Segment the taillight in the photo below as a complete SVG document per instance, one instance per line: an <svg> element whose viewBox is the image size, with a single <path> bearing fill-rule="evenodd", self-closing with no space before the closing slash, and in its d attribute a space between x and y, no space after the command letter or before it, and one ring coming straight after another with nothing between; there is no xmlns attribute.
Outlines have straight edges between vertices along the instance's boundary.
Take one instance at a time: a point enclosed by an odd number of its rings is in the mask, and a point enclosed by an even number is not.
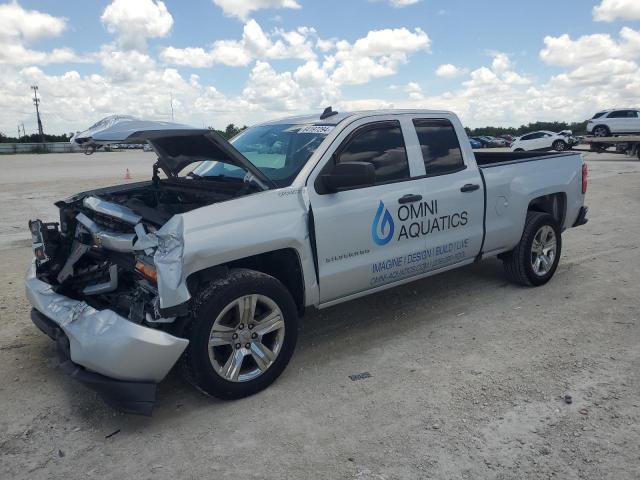
<svg viewBox="0 0 640 480"><path fill-rule="evenodd" d="M585 194L587 190L588 176L588 168L586 164L582 164L582 194Z"/></svg>

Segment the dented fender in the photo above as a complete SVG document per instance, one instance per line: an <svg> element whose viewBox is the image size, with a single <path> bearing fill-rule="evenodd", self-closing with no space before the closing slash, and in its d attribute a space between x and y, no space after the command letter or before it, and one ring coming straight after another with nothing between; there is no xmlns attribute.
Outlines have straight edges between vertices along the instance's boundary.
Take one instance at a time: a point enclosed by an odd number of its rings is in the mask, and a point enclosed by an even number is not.
<svg viewBox="0 0 640 480"><path fill-rule="evenodd" d="M154 249L153 257L158 277L158 289L161 308L166 309L187 302L191 297L186 281L189 276L200 271L236 260L277 250L290 248L295 250L301 263L304 282L305 305L317 304L318 298L318 288L309 236L308 220L309 202L305 187L290 187L267 191L207 206L182 214L176 215L159 230L140 236L133 246L137 250Z"/></svg>

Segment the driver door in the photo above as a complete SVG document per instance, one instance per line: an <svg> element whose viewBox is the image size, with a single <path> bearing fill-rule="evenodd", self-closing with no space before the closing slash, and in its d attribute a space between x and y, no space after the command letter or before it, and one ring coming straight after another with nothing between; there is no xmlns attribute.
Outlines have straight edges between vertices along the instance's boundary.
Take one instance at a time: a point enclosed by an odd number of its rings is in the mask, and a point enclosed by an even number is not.
<svg viewBox="0 0 640 480"><path fill-rule="evenodd" d="M424 178L412 178L424 174L424 167L418 163L419 150L412 139L404 134L400 119L373 121L369 119L361 120L354 129L342 134L340 146L335 150L326 154L327 162L309 189L316 238L320 294L320 302L324 303L422 273L411 261L412 254L424 250L425 242L424 237L411 238L402 231L399 219L411 205L421 202ZM334 164L340 162L369 162L374 165L376 176L375 184L347 189L336 192L328 192L322 185L322 173L329 171Z"/></svg>

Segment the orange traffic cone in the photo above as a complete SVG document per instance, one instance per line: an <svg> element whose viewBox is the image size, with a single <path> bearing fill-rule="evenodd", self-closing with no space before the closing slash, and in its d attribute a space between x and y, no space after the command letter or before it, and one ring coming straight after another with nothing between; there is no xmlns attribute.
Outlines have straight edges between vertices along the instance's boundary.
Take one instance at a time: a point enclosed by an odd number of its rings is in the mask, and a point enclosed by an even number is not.
<svg viewBox="0 0 640 480"><path fill-rule="evenodd" d="M125 180L129 180L132 179L130 172L128 168L127 167L125 173L124 178Z"/></svg>

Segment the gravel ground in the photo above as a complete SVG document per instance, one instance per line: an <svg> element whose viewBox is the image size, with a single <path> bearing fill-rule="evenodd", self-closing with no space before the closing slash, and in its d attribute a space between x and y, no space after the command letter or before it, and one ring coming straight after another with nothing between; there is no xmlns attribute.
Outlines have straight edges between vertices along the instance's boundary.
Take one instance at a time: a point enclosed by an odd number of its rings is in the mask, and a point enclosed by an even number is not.
<svg viewBox="0 0 640 480"><path fill-rule="evenodd" d="M0 479L81 478L305 478L366 479L423 478L581 478L640 479L640 329L638 289L640 275L640 162L620 156L585 154L591 171L587 202L591 209L588 225L564 233L563 257L555 277L548 285L531 290L506 283L499 261L490 260L309 315L304 319L297 352L281 379L261 394L231 403L205 398L173 373L160 385L158 408L150 419L116 413L102 403L95 394L60 373L54 344L31 324L23 291L22 275L31 255L26 227L28 217L54 218L52 202L76 191L121 182L127 167L137 181L150 174L151 155L130 153L1 157L0 200L5 207L0 222L0 276L3 287L0 303ZM353 382L348 376L365 372L371 376ZM571 394L571 405L562 399Z"/></svg>

